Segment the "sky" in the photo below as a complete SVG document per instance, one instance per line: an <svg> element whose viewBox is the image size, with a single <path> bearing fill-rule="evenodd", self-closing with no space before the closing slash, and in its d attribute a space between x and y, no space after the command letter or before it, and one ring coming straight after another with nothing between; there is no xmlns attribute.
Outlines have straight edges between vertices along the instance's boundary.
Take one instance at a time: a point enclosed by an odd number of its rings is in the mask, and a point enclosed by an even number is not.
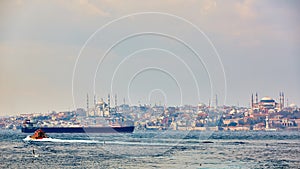
<svg viewBox="0 0 300 169"><path fill-rule="evenodd" d="M87 93L91 107L94 95L99 101L102 97L105 101L109 92L112 97L112 105L116 104L113 97L117 94L117 104L127 103L132 105L145 104L165 104L169 106L177 105L205 103L215 104L215 98L217 94L218 105L230 105L249 106L251 94L257 92L260 98L267 95L278 101L279 92L284 92L289 103L300 105L300 46L300 2L295 0L284 1L258 0L236 0L224 1L204 0L200 1L192 0L140 1L136 0L120 1L101 0L97 1L78 0L70 1L64 0L42 1L32 0L26 1L18 0L0 1L0 116L30 113L71 110L81 107L86 108Z"/></svg>

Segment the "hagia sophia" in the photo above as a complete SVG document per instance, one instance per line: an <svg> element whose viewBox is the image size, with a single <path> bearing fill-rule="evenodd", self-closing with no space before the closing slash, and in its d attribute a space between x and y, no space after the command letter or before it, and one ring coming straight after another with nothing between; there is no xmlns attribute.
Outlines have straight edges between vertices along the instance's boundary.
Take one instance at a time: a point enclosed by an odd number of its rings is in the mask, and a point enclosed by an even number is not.
<svg viewBox="0 0 300 169"><path fill-rule="evenodd" d="M281 111L284 107L285 103L285 99L284 94L285 93L281 92L279 94L279 103L275 101L276 100L270 97L266 96L260 99L260 101L258 101L258 95L256 92L255 97L255 102L254 100L254 96L252 93L251 100L251 108L252 112L257 113L268 113L277 112Z"/></svg>

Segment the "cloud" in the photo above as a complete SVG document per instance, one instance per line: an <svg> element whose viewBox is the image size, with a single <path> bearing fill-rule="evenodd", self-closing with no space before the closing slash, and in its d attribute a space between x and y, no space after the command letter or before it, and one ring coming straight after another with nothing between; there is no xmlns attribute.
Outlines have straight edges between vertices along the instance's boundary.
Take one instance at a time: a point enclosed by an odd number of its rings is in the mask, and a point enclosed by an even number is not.
<svg viewBox="0 0 300 169"><path fill-rule="evenodd" d="M61 1L56 1L68 9L73 10L76 12L83 13L83 14L99 16L106 17L110 15L109 13L103 10L98 6L88 0L76 0L70 1L65 0Z"/></svg>

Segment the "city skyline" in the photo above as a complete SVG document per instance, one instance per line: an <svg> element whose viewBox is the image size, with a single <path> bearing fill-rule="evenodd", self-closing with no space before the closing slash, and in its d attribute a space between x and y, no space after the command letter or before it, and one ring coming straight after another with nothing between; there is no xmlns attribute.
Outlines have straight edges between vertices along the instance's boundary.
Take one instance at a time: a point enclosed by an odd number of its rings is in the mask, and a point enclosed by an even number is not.
<svg viewBox="0 0 300 169"><path fill-rule="evenodd" d="M124 97L127 103L136 105L140 102L149 104L158 103L173 105L206 103L217 94L220 105L234 105L249 106L252 93L259 93L259 98L270 96L278 102L279 92L284 92L290 103L300 104L300 75L299 59L300 50L299 46L300 42L299 1L282 2L246 0L225 2L219 1L154 1L148 2L130 1L130 3L115 1L53 1L46 2L32 1L0 1L0 54L0 116L13 115L29 112L42 112L74 109L73 100L76 107L86 107L86 94L90 93L90 101L95 93L100 98L106 98L107 94L118 95L118 102L122 103ZM105 53L110 46L128 35L142 32L142 35L127 39L108 53L106 58L99 64ZM100 28L112 21L124 17L118 21L111 24L93 36L83 49L83 47L91 35ZM183 18L197 26L203 33L199 32L190 24L181 19ZM196 52L184 45L189 44ZM200 54L198 59L194 53Z"/></svg>

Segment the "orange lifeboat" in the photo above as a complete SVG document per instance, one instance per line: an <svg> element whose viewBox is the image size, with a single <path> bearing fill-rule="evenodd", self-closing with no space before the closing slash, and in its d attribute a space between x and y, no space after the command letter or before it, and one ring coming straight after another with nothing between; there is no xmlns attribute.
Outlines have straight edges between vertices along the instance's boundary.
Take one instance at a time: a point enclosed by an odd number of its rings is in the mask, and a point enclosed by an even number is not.
<svg viewBox="0 0 300 169"><path fill-rule="evenodd" d="M45 132L40 129L36 130L34 134L31 136L30 137L30 138L35 139L39 139L48 138L48 137Z"/></svg>

